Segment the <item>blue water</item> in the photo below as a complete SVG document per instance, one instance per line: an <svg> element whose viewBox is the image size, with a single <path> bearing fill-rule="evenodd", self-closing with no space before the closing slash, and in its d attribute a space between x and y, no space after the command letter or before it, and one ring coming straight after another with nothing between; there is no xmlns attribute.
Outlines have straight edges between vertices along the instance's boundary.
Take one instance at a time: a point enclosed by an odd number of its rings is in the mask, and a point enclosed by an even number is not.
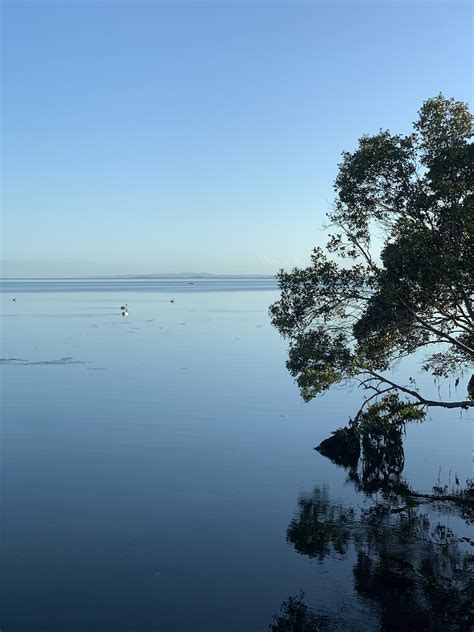
<svg viewBox="0 0 474 632"><path fill-rule="evenodd" d="M377 629L380 613L375 605L355 592L352 575L355 551L318 562L298 553L286 539L287 528L297 509L299 499L319 485L327 486L333 499L360 508L371 502L346 482L347 474L312 449L348 419L362 395L340 389L305 405L285 368L286 345L269 323L267 308L278 296L274 280L159 280L13 280L2 283L1 348L2 476L2 541L0 629L4 632L143 632L254 632L266 630L282 601L302 590L310 606L337 618L343 629ZM428 492L437 480L465 479L471 475L471 418L456 411L439 411L424 424L408 427L405 440L405 474L411 483ZM122 317L119 306L126 302L130 308L130 317ZM461 525L454 515L450 526Z"/></svg>
<svg viewBox="0 0 474 632"><path fill-rule="evenodd" d="M59 293L72 292L99 292L103 293L118 292L122 294L142 292L171 294L181 292L215 292L248 291L277 290L277 282L275 278L264 277L260 278L211 278L182 278L171 278L142 279L112 278L105 279L97 278L89 278L67 279L62 278L50 279L3 279L1 283L0 292L9 294L34 292Z"/></svg>

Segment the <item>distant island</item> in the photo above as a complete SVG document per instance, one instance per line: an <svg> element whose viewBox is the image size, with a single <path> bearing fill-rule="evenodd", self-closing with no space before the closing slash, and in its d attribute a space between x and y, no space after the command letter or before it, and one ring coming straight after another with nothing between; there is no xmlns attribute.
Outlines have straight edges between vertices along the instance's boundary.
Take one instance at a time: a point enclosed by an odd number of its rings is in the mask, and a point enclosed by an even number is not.
<svg viewBox="0 0 474 632"><path fill-rule="evenodd" d="M203 272L198 273L185 272L181 273L168 273L146 274L136 274L116 275L100 277L101 278L130 279L168 279L172 278L195 279L264 279L275 279L277 275L249 274L215 274Z"/></svg>

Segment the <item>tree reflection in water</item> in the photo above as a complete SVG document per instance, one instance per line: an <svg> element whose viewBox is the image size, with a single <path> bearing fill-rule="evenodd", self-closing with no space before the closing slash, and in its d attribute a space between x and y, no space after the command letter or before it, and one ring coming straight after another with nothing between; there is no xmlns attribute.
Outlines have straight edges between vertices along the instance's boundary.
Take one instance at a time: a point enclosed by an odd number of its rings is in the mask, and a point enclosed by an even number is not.
<svg viewBox="0 0 474 632"><path fill-rule="evenodd" d="M432 495L414 492L401 478L404 461L402 432L392 431L383 437L378 432L362 436L360 464L352 459L346 465L349 479L360 492L373 497L369 508L357 509L332 501L326 486L316 486L311 495L299 497L297 513L287 529L287 539L298 553L321 561L327 558L344 556L349 550L354 551L356 560L353 569L354 588L359 597L378 607L380 619L379 631L400 630L474 630L474 587L472 541L465 537L459 539L443 521L443 516L454 513L468 521L472 520L472 484L461 493L436 486ZM282 604L281 613L275 616L270 628L273 632L309 632L313 630L342 630L337 621L322 617L308 607L301 596L291 598Z"/></svg>
<svg viewBox="0 0 474 632"><path fill-rule="evenodd" d="M301 632L328 631L334 629L328 616L319 615L312 611L304 602L304 594L302 593L298 596L290 597L282 603L280 613L273 616L273 622L269 627L272 632Z"/></svg>

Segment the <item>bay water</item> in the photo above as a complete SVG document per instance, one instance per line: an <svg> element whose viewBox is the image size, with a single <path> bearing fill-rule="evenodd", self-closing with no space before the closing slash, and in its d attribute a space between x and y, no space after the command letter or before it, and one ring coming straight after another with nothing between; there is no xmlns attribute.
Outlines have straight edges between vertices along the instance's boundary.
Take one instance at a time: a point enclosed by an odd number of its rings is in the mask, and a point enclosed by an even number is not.
<svg viewBox="0 0 474 632"><path fill-rule="evenodd" d="M269 323L268 306L279 297L274 279L126 279L3 280L1 284L1 536L0 629L4 632L151 632L264 632L285 600L296 595L338 629L381 629L385 606L353 581L358 547L328 548L325 555L307 554L291 534L306 499L325 498L326 505L359 512L373 505L373 499L350 482L346 472L313 449L356 412L362 398L361 391L337 389L305 405L285 367L288 346ZM430 413L425 423L406 426L403 478L417 490L429 492L436 483L450 488L471 478L471 413L442 410ZM443 525L465 537L466 525L457 515L442 515ZM129 317L122 316L120 306L128 303Z"/></svg>

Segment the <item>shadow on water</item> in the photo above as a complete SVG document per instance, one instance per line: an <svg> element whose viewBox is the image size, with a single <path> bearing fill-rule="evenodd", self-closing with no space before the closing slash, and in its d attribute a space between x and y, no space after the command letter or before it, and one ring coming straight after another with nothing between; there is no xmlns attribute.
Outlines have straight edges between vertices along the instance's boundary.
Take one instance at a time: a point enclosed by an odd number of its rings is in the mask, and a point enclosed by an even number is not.
<svg viewBox="0 0 474 632"><path fill-rule="evenodd" d="M333 500L326 486L316 485L312 492L299 498L297 512L287 528L287 540L297 553L317 561L346 558L353 559L352 577L354 590L359 599L373 607L378 614L380 631L403 630L463 631L472 630L474 623L473 540L454 532L473 522L473 486L470 480L465 487L450 488L436 484L432 493L426 494L412 490L402 478L404 463L403 434L400 428L392 428L386 432L377 431L362 433L359 448L353 436L348 439L352 444L344 456L339 453L332 461L347 470L347 481L367 498L362 507L355 508ZM301 593L284 601L269 627L272 632L309 632L319 630L337 630L360 629L360 622L355 621L350 626L337 615L331 616L307 605ZM317 450L325 453L325 445Z"/></svg>

